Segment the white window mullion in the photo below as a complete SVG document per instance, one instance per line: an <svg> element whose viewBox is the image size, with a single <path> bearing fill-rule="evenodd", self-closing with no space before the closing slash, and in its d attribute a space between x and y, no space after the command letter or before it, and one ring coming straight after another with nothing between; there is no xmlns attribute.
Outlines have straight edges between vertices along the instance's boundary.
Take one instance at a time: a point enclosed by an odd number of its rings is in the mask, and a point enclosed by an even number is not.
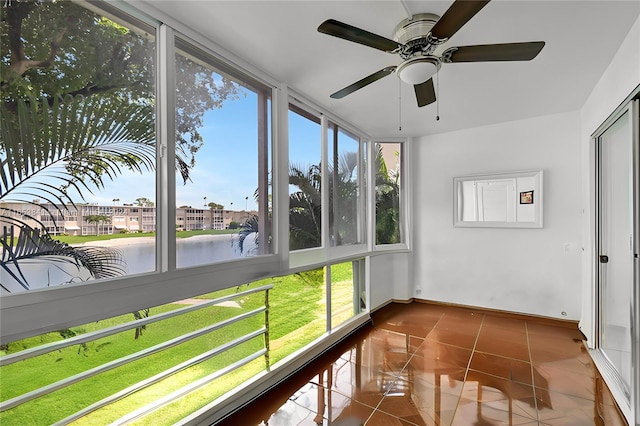
<svg viewBox="0 0 640 426"><path fill-rule="evenodd" d="M289 269L289 132L288 128L289 98L287 86L284 85L273 91L273 138L273 162L272 166L273 172L273 233L275 241L274 249L280 261L280 270L284 271Z"/></svg>
<svg viewBox="0 0 640 426"><path fill-rule="evenodd" d="M332 280L331 275L331 265L326 265L324 268L325 273L324 275L325 279L326 299L326 331L331 333L332 327L332 303L331 284Z"/></svg>
<svg viewBox="0 0 640 426"><path fill-rule="evenodd" d="M321 232L322 250L325 260L328 256L330 245L329 213L332 208L330 204L330 186L332 183L329 178L328 156L329 148L328 132L329 124L328 118L322 114L321 119L321 198ZM331 320L332 315L331 308L332 299L331 296L331 266L327 264L324 268L325 288L326 318L326 331L330 332L332 327ZM334 132L337 132L337 128L334 128Z"/></svg>
<svg viewBox="0 0 640 426"><path fill-rule="evenodd" d="M329 179L328 158L328 132L329 120L325 115L321 115L321 122L321 177L321 237L322 245L325 254L325 258L330 245L329 214L330 208L329 189L331 184Z"/></svg>
<svg viewBox="0 0 640 426"><path fill-rule="evenodd" d="M400 222L401 242L404 243L409 249L411 242L411 236L412 222L411 224L412 217L410 212L411 206L411 184L408 178L411 174L411 167L409 159L412 158L410 154L412 143L409 143L413 139L408 139L401 144L400 173L401 171L400 182Z"/></svg>
<svg viewBox="0 0 640 426"><path fill-rule="evenodd" d="M163 272L176 269L176 245L175 224L176 220L175 197L175 70L174 37L173 30L165 25L161 25L158 32L157 47L157 105L156 109L157 149L156 196L157 200L156 219L156 270Z"/></svg>
<svg viewBox="0 0 640 426"><path fill-rule="evenodd" d="M376 173L375 169L376 165L375 147L376 145L373 141L369 140L367 144L367 160L366 176L367 186L366 191L367 195L366 200L367 236L367 245L368 251L373 251L376 244L376 236L375 232L376 224L376 220L375 189L376 183L375 179Z"/></svg>
<svg viewBox="0 0 640 426"><path fill-rule="evenodd" d="M358 244L362 244L367 242L367 209L368 191L367 178L368 168L366 168L365 156L367 155L368 143L359 137L358 163L357 186L357 202L358 204L356 217L357 223L357 236Z"/></svg>

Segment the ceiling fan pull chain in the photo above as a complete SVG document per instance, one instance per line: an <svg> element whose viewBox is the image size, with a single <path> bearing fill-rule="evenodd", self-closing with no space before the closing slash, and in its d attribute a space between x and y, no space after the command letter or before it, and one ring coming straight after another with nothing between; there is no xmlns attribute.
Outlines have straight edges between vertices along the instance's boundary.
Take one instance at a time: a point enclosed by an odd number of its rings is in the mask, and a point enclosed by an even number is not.
<svg viewBox="0 0 640 426"><path fill-rule="evenodd" d="M439 121L440 117L439 116L439 101L440 97L439 92L439 77L437 73L436 75L436 93L437 91L436 98L436 110L437 108L436 115L436 121Z"/></svg>
<svg viewBox="0 0 640 426"><path fill-rule="evenodd" d="M401 108L402 102L402 83L400 79L398 79L399 93L399 131L402 131L402 106Z"/></svg>

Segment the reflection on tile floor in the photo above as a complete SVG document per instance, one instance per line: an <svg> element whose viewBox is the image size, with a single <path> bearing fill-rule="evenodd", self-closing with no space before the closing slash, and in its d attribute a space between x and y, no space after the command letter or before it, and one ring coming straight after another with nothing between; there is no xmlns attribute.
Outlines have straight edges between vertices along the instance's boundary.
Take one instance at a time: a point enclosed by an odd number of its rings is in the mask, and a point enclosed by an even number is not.
<svg viewBox="0 0 640 426"><path fill-rule="evenodd" d="M344 426L367 425L519 425L523 426L582 425L625 425L606 386L597 372L581 341L582 336L575 326L514 316L495 316L484 311L420 303L389 305L373 314L373 324L362 329L314 362L305 369L223 422L229 425L335 425Z"/></svg>

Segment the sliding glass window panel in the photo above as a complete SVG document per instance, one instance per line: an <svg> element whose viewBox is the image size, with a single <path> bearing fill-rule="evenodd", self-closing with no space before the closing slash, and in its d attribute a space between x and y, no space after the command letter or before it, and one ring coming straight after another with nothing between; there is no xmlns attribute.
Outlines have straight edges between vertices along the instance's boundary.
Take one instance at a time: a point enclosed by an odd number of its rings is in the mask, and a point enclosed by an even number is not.
<svg viewBox="0 0 640 426"><path fill-rule="evenodd" d="M152 227L144 229L142 212L135 209L155 199L156 136L155 131L155 28L123 14L107 17L72 2L16 2L2 4L2 24L6 42L2 44L2 76L0 113L3 135L0 144L0 238L3 248L0 260L0 287L2 294L14 293L155 271L155 239Z"/></svg>
<svg viewBox="0 0 640 426"><path fill-rule="evenodd" d="M289 112L289 244L290 250L295 250L319 247L322 245L322 208L321 203L322 199L321 184L322 171L321 158L321 123L320 118L290 103Z"/></svg>
<svg viewBox="0 0 640 426"><path fill-rule="evenodd" d="M598 138L599 170L599 254L600 338L600 347L622 378L625 392L630 395L632 387L632 326L631 303L633 292L633 254L630 242L633 230L632 199L632 144L629 113L625 113Z"/></svg>
<svg viewBox="0 0 640 426"><path fill-rule="evenodd" d="M360 142L358 137L340 128L335 123L330 123L328 131L328 154L329 170L328 182L330 186L329 200L330 204L329 216L330 234L330 246L338 246L362 243L361 221L364 216L360 210L360 195L365 193L362 190L360 167L362 159Z"/></svg>
<svg viewBox="0 0 640 426"><path fill-rule="evenodd" d="M334 329L360 312L366 309L364 289L360 294L361 287L359 281L365 277L361 272L360 261L350 261L342 263L331 265L331 327Z"/></svg>
<svg viewBox="0 0 640 426"><path fill-rule="evenodd" d="M176 265L181 268L234 260L271 253L271 225L269 173L270 169L270 88L236 72L185 40L177 37L176 42L176 219Z"/></svg>
<svg viewBox="0 0 640 426"><path fill-rule="evenodd" d="M402 143L375 143L375 159L374 168L375 176L375 216L376 222L375 227L376 245L403 243L402 230L401 194L402 176Z"/></svg>

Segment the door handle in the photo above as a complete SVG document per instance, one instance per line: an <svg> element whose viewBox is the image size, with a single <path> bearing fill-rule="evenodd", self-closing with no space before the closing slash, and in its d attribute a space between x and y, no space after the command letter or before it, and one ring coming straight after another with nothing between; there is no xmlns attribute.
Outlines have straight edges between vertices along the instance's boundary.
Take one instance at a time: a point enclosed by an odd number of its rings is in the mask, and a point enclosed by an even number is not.
<svg viewBox="0 0 640 426"><path fill-rule="evenodd" d="M608 263L609 259L607 255L600 255L599 257L600 263Z"/></svg>

